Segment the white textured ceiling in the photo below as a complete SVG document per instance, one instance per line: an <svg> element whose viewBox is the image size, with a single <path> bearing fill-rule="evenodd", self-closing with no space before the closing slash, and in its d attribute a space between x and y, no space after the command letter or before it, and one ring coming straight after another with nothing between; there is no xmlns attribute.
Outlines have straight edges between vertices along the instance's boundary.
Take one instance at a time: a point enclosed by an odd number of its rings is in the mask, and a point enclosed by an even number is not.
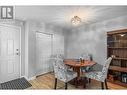
<svg viewBox="0 0 127 95"><path fill-rule="evenodd" d="M82 24L89 24L101 21L108 19L109 19L121 16L127 15L127 6L16 6L15 9L15 15L16 19L25 20L23 21L30 20L35 20L40 21L51 24L61 27L67 28L71 28L74 27L71 23L71 18L76 15L80 17L82 20Z"/></svg>

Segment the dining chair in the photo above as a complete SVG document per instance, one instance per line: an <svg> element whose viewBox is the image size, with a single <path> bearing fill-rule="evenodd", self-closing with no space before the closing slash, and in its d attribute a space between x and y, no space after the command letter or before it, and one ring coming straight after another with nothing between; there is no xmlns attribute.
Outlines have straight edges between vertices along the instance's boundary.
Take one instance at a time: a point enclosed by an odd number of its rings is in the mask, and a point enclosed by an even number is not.
<svg viewBox="0 0 127 95"><path fill-rule="evenodd" d="M55 82L54 89L56 89L57 85L57 79L58 79L64 82L65 84L65 89L67 89L67 83L72 80L76 78L77 77L77 73L73 71L68 70L67 67L63 62L63 60L58 58L57 60L56 58L56 60L53 64L55 76Z"/></svg>
<svg viewBox="0 0 127 95"><path fill-rule="evenodd" d="M87 53L83 54L80 56L80 57L85 60L88 60L92 61L93 59L92 60L92 55ZM87 66L89 67L82 67L81 70L82 74L84 72L88 72L91 66Z"/></svg>
<svg viewBox="0 0 127 95"><path fill-rule="evenodd" d="M51 55L52 60L53 59L55 59L59 58L64 59L64 55L62 54L53 54L55 55Z"/></svg>
<svg viewBox="0 0 127 95"><path fill-rule="evenodd" d="M52 54L50 57L49 63L50 61L50 67L51 65L50 69L53 69L50 71L54 72L53 68L53 64L58 58L63 59L64 59L64 55L62 54ZM68 66L68 68L69 68L69 67Z"/></svg>
<svg viewBox="0 0 127 95"><path fill-rule="evenodd" d="M107 90L108 88L106 79L107 77L108 69L112 59L112 57L109 57L106 61L104 65L103 66L102 71L94 71L85 73L85 77L88 78L96 80L101 82L101 86L103 90L104 88L104 82Z"/></svg>
<svg viewBox="0 0 127 95"><path fill-rule="evenodd" d="M64 60L65 58L63 54L54 54L53 56L52 54L50 58L52 59L50 60L52 64L55 60L60 59ZM66 67L71 70L73 69L69 66Z"/></svg>

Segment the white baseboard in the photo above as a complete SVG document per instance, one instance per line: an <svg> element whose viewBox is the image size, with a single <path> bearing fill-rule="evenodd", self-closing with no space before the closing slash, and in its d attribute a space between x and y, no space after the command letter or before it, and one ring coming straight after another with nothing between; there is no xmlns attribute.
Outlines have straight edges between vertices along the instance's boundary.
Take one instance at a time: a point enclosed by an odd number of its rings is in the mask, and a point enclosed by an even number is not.
<svg viewBox="0 0 127 95"><path fill-rule="evenodd" d="M36 76L34 76L29 78L28 77L28 81L36 79Z"/></svg>
<svg viewBox="0 0 127 95"><path fill-rule="evenodd" d="M42 73L38 75L36 75L34 76L29 78L25 76L20 76L26 78L28 81L36 79L36 76L38 76L46 74L46 73ZM51 71L47 72L47 73L52 72L54 71Z"/></svg>
<svg viewBox="0 0 127 95"><path fill-rule="evenodd" d="M28 81L36 79L36 76L31 77L29 78L25 76L21 76L27 79Z"/></svg>
<svg viewBox="0 0 127 95"><path fill-rule="evenodd" d="M29 79L25 76L21 76L20 78L24 77L24 78L28 80Z"/></svg>

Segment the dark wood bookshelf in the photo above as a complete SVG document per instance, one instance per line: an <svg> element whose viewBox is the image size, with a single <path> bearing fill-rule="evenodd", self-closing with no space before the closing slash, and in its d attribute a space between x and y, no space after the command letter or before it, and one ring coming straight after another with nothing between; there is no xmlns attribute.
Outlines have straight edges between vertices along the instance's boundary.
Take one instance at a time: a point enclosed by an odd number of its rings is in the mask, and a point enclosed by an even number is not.
<svg viewBox="0 0 127 95"><path fill-rule="evenodd" d="M112 70L116 71L123 72L127 73L127 68L123 67L115 66L110 66L109 69Z"/></svg>
<svg viewBox="0 0 127 95"><path fill-rule="evenodd" d="M114 57L109 67L108 77L108 81L112 82L113 83L121 85L127 87L127 29L121 29L123 30L118 30L107 32L107 54L108 56L106 57L109 57L113 55Z"/></svg>
<svg viewBox="0 0 127 95"><path fill-rule="evenodd" d="M116 30L107 32L108 35L112 35L117 34L127 33L127 29L119 29L121 30Z"/></svg>
<svg viewBox="0 0 127 95"><path fill-rule="evenodd" d="M117 49L127 49L127 47L108 47L106 48Z"/></svg>
<svg viewBox="0 0 127 95"><path fill-rule="evenodd" d="M127 60L127 58L119 58L116 57L112 59L119 60Z"/></svg>
<svg viewBox="0 0 127 95"><path fill-rule="evenodd" d="M112 81L108 79L106 80L109 82L114 83L121 86L127 87L127 84L125 83L120 82L122 81L115 80L117 81Z"/></svg>

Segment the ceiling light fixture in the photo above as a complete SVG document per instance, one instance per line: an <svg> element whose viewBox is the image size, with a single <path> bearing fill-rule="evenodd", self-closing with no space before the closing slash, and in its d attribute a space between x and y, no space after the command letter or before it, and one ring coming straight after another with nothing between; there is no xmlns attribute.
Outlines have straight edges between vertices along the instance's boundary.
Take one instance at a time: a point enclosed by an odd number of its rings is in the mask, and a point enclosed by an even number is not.
<svg viewBox="0 0 127 95"><path fill-rule="evenodd" d="M77 17L79 16L75 16L71 19L71 23L74 25L77 25L81 23L81 18Z"/></svg>
<svg viewBox="0 0 127 95"><path fill-rule="evenodd" d="M121 37L125 36L125 34L120 34Z"/></svg>

